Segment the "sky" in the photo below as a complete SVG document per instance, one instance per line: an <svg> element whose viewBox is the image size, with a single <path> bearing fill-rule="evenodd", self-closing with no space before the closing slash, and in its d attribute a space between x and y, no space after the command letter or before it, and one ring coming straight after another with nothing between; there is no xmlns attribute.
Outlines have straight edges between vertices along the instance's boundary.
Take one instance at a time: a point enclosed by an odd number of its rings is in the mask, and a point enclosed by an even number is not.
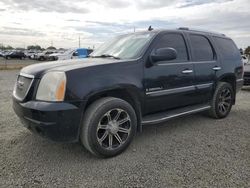
<svg viewBox="0 0 250 188"><path fill-rule="evenodd" d="M239 48L244 48L250 45L250 0L150 0L53 0L0 0L0 45L10 45L16 47L25 47L29 45L40 45L45 48L53 44L57 48L61 47L65 48L78 47L79 43L79 36L81 41L81 47L95 47L114 36L121 34L134 32L134 28L137 31L146 30L151 24L154 29L175 29L181 27L188 27L193 29L206 30L218 32L225 34L230 37L235 41Z"/></svg>

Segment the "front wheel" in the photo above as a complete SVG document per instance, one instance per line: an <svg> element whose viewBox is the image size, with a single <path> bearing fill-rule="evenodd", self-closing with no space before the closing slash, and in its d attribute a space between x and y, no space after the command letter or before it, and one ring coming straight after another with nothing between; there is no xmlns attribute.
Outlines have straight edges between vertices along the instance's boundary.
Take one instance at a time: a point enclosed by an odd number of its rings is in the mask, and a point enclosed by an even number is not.
<svg viewBox="0 0 250 188"><path fill-rule="evenodd" d="M136 132L137 123L137 119L136 114L134 110L130 104L123 100L116 98L110 97L106 97L96 101L88 107L84 117L80 139L85 148L95 155L103 157L111 157L119 154L125 150L129 145L133 138Z"/></svg>
<svg viewBox="0 0 250 188"><path fill-rule="evenodd" d="M211 102L211 108L209 112L209 115L214 118L219 119L227 117L231 110L233 104L234 94L231 84L224 82L219 82L216 88L213 98Z"/></svg>

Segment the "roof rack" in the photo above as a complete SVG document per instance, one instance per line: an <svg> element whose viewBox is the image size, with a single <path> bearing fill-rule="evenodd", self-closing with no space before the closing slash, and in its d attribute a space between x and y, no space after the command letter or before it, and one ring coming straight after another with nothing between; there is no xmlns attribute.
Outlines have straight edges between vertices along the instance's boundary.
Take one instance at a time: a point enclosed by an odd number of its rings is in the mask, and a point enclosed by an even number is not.
<svg viewBox="0 0 250 188"><path fill-rule="evenodd" d="M178 30L182 30L193 31L206 33L219 35L223 36L227 36L226 35L221 33L208 31L204 30L190 29L187 27L181 27L179 28L178 29Z"/></svg>

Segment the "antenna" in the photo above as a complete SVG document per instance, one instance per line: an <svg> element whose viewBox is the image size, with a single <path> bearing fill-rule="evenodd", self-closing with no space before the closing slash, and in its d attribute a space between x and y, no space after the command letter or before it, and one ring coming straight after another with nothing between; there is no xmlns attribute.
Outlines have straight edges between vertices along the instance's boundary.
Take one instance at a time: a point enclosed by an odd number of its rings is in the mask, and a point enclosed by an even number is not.
<svg viewBox="0 0 250 188"><path fill-rule="evenodd" d="M151 25L150 25L148 29L148 31L150 31L154 30Z"/></svg>
<svg viewBox="0 0 250 188"><path fill-rule="evenodd" d="M79 34L79 49L81 46L81 39Z"/></svg>

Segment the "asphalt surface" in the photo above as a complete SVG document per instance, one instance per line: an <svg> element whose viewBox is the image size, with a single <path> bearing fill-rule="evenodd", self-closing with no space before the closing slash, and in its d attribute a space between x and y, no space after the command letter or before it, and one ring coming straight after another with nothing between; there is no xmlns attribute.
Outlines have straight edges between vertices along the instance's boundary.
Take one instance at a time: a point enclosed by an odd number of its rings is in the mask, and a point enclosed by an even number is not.
<svg viewBox="0 0 250 188"><path fill-rule="evenodd" d="M123 153L116 157L108 159L103 159L97 158L88 153L80 144L69 144L55 143L34 135L24 128L13 111L11 105L11 95L17 71L0 71L0 187L151 187L250 187L250 88L246 88L239 93L237 97L237 105L233 107L232 111L226 119L220 120L215 120L199 114L180 118L169 121L163 124L144 127L143 132L136 137L129 148Z"/></svg>

